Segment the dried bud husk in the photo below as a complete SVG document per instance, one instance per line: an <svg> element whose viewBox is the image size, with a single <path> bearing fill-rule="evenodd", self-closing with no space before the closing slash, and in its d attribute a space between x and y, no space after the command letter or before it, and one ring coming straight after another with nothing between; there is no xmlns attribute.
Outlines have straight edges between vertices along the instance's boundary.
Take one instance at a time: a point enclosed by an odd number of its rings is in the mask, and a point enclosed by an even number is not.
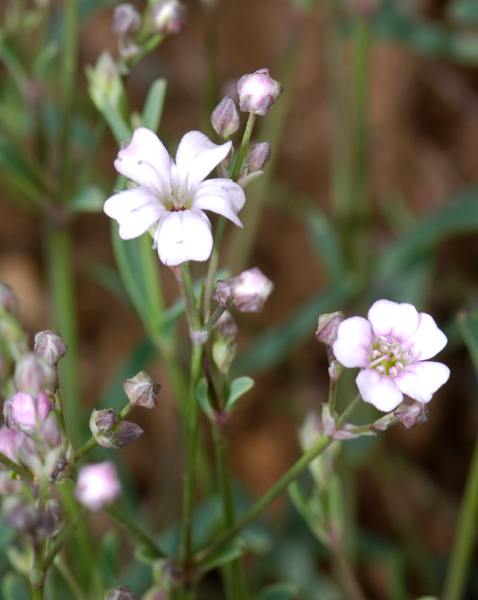
<svg viewBox="0 0 478 600"><path fill-rule="evenodd" d="M318 328L315 335L316 340L324 343L325 344L332 347L337 338L338 327L344 319L343 313L339 311L330 313L320 315L318 319Z"/></svg>
<svg viewBox="0 0 478 600"><path fill-rule="evenodd" d="M271 281L257 268L253 268L243 272L239 276L226 280L218 280L216 292L213 295L213 299L221 305L233 306L238 310L242 312L260 312L274 287Z"/></svg>
<svg viewBox="0 0 478 600"><path fill-rule="evenodd" d="M223 140L227 139L239 129L240 123L240 117L236 106L233 100L229 96L225 96L212 112L211 119L211 123L214 129Z"/></svg>
<svg viewBox="0 0 478 600"><path fill-rule="evenodd" d="M150 378L148 374L141 370L137 375L130 379L123 381L123 388L132 406L140 406L151 409L156 406L156 400L160 390L161 386Z"/></svg>
<svg viewBox="0 0 478 600"><path fill-rule="evenodd" d="M411 399L405 398L398 408L392 414L399 420L400 420L407 429L412 429L421 423L427 421L428 419L427 405Z"/></svg>

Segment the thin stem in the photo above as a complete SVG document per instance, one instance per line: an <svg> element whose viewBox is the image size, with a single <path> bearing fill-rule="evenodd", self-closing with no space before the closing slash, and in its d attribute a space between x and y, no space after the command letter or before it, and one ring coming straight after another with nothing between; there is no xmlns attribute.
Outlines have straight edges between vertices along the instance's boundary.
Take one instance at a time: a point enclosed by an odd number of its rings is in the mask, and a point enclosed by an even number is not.
<svg viewBox="0 0 478 600"><path fill-rule="evenodd" d="M125 530L127 534L138 542L142 546L158 558L166 558L167 555L161 550L154 540L138 528L131 520L128 514L115 505L111 505L105 509L108 514Z"/></svg>
<svg viewBox="0 0 478 600"><path fill-rule="evenodd" d="M469 571L473 550L476 543L476 533L478 525L478 438L477 438L464 494L459 514L455 537L447 571L444 587L443 600L459 600L464 597L464 593L467 575Z"/></svg>
<svg viewBox="0 0 478 600"><path fill-rule="evenodd" d="M65 562L61 558L61 554L55 562L55 567L61 575L69 587L71 592L77 600L89 600L85 594L82 590L78 582L74 577L71 571Z"/></svg>
<svg viewBox="0 0 478 600"><path fill-rule="evenodd" d="M365 596L344 551L341 540L334 540L329 545L329 549L331 550L333 558L339 573L339 579L347 594L347 598L350 600L366 600Z"/></svg>
<svg viewBox="0 0 478 600"><path fill-rule="evenodd" d="M94 437L92 435L75 453L75 463L78 461L90 451L94 448L97 443Z"/></svg>
<svg viewBox="0 0 478 600"><path fill-rule="evenodd" d="M213 248L209 262L204 291L204 321L208 320L210 315L212 295L217 271L219 263L219 259L226 226L226 217L220 216L217 223L217 226L214 238L214 243Z"/></svg>
<svg viewBox="0 0 478 600"><path fill-rule="evenodd" d="M195 499L196 477L196 464L198 441L199 409L199 404L196 398L196 390L201 374L203 350L201 346L193 345L191 360L191 369L189 399L187 433L186 458L185 473L184 478L182 524L181 556L184 569L187 571L190 565L192 557L192 534Z"/></svg>
<svg viewBox="0 0 478 600"><path fill-rule="evenodd" d="M337 380L330 378L329 387L328 404L330 411L330 413L333 417L335 413L336 400L337 394Z"/></svg>
<svg viewBox="0 0 478 600"><path fill-rule="evenodd" d="M248 121L247 121L243 136L240 147L235 160L232 166L232 170L230 176L233 181L237 181L237 179L240 173L245 156L247 151L254 126L256 119L256 115L252 113L249 113Z"/></svg>
<svg viewBox="0 0 478 600"><path fill-rule="evenodd" d="M76 530L81 520L86 516L87 512L86 508L82 508L72 520L65 525L51 546L49 551L41 562L40 568L46 573L59 551L60 551L69 535Z"/></svg>
<svg viewBox="0 0 478 600"><path fill-rule="evenodd" d="M6 456L4 453L0 452L0 461L8 470L12 471L17 475L24 481L33 481L34 477L32 473L26 468L16 463Z"/></svg>
<svg viewBox="0 0 478 600"><path fill-rule="evenodd" d="M223 314L229 307L226 305L218 305L214 312L208 320L203 326L200 331L210 332L216 324Z"/></svg>
<svg viewBox="0 0 478 600"><path fill-rule="evenodd" d="M201 327L201 323L192 281L188 262L183 262L181 265L180 273L182 285L180 283L180 288L184 296L186 312L189 316L188 319L190 326L193 330L199 330Z"/></svg>
<svg viewBox="0 0 478 600"><path fill-rule="evenodd" d="M345 424L347 420L361 401L362 399L359 393L354 399L348 406L344 411L341 416L337 419L336 424L337 429L340 429L341 426Z"/></svg>

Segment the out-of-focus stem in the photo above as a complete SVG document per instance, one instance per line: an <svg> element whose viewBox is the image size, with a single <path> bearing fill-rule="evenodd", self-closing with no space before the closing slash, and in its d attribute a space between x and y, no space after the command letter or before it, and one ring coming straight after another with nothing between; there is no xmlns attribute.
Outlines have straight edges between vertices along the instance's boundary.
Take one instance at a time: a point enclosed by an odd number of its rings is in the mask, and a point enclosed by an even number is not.
<svg viewBox="0 0 478 600"><path fill-rule="evenodd" d="M59 364L60 385L65 399L65 420L69 436L73 443L79 443L82 419L81 406L81 394L79 372L79 359L75 293L75 279L73 269L73 253L71 232L67 224L57 225L51 222L47 224L45 233L49 274L50 280L51 308L53 320L55 327L61 334L68 348L68 353Z"/></svg>
<svg viewBox="0 0 478 600"><path fill-rule="evenodd" d="M329 548L332 553L334 561L338 571L340 581L347 594L347 598L350 600L367 600L358 582L354 572L350 565L343 548L340 539L335 543L333 542L329 543Z"/></svg>
<svg viewBox="0 0 478 600"><path fill-rule="evenodd" d="M112 505L106 508L106 512L118 523L129 536L135 540L142 546L146 548L154 555L158 558L165 558L166 554L159 548L152 538L151 538L137 527L131 520L127 514L116 505Z"/></svg>
<svg viewBox="0 0 478 600"><path fill-rule="evenodd" d="M478 524L478 438L477 438L463 498L459 514L455 537L446 576L443 594L443 600L459 600L464 597L466 578L469 571L473 550L476 543L476 535Z"/></svg>

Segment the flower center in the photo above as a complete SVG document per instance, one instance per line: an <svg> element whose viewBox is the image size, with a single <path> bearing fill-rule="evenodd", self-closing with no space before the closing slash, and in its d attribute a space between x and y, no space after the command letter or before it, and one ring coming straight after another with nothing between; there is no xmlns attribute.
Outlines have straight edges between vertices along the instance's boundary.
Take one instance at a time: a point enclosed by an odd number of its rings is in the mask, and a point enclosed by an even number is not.
<svg viewBox="0 0 478 600"><path fill-rule="evenodd" d="M392 338L387 336L379 336L373 341L372 349L370 354L369 367L374 369L382 375L386 375L394 377L404 370L405 366L409 363L413 356L411 348L404 348Z"/></svg>

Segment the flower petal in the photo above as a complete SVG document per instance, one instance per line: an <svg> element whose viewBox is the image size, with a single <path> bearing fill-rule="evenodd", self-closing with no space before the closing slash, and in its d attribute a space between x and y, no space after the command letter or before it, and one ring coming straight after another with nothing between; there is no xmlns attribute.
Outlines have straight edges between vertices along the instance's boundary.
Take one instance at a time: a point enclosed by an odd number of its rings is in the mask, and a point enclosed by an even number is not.
<svg viewBox="0 0 478 600"><path fill-rule="evenodd" d="M166 191L170 189L171 159L166 149L155 133L143 126L134 131L131 142L119 152L114 164L117 171L131 180L162 195Z"/></svg>
<svg viewBox="0 0 478 600"><path fill-rule="evenodd" d="M131 239L139 236L145 232L155 223L159 220L161 216L166 210L164 206L160 204L156 196L149 190L145 188L137 188L118 193L107 199L104 205L104 212L119 223L119 234L122 239Z"/></svg>
<svg viewBox="0 0 478 600"><path fill-rule="evenodd" d="M438 327L436 323L432 317L425 313L419 313L419 323L417 329L407 342L411 344L411 350L413 353L415 361L426 360L434 356L443 349L447 342L447 337Z"/></svg>
<svg viewBox="0 0 478 600"><path fill-rule="evenodd" d="M349 368L358 367L366 367L369 363L372 344L373 340L373 336L369 322L365 319L361 317L353 317L345 320L339 325L338 330L337 338L333 346L333 351L335 356L340 363Z"/></svg>
<svg viewBox="0 0 478 600"><path fill-rule="evenodd" d="M167 266L174 266L190 260L201 261L207 260L211 254L213 241L210 222L202 211L193 209L173 212L167 212L160 221L155 239L160 260Z"/></svg>
<svg viewBox="0 0 478 600"><path fill-rule="evenodd" d="M393 410L402 402L403 396L401 391L395 384L396 379L385 375L380 375L375 369L364 369L358 375L356 379L356 383L363 400L373 405L378 409L384 412L389 412Z"/></svg>
<svg viewBox="0 0 478 600"><path fill-rule="evenodd" d="M403 342L411 336L417 328L419 321L417 309L413 305L406 303L398 303L387 300L379 300L372 305L368 313L368 319L376 336L380 335L393 337L397 342Z"/></svg>
<svg viewBox="0 0 478 600"><path fill-rule="evenodd" d="M445 365L441 363L430 361L424 361L409 365L404 371L394 378L395 383L400 390L409 397L422 403L426 403L430 401L434 392L442 386L449 378L450 372L449 368Z"/></svg>
<svg viewBox="0 0 478 600"><path fill-rule="evenodd" d="M231 180L222 178L208 180L201 183L195 195L193 202L194 207L205 210L210 210L216 213L220 214L229 219L242 228L242 224L236 215L243 208L245 201L245 195L243 189L236 183Z"/></svg>
<svg viewBox="0 0 478 600"><path fill-rule="evenodd" d="M232 144L232 141L221 145L216 145L206 136L200 132L196 131L191 131L184 135L178 147L176 155L176 164L180 180L187 181L189 189L194 187L204 180L204 179L228 154Z"/></svg>

